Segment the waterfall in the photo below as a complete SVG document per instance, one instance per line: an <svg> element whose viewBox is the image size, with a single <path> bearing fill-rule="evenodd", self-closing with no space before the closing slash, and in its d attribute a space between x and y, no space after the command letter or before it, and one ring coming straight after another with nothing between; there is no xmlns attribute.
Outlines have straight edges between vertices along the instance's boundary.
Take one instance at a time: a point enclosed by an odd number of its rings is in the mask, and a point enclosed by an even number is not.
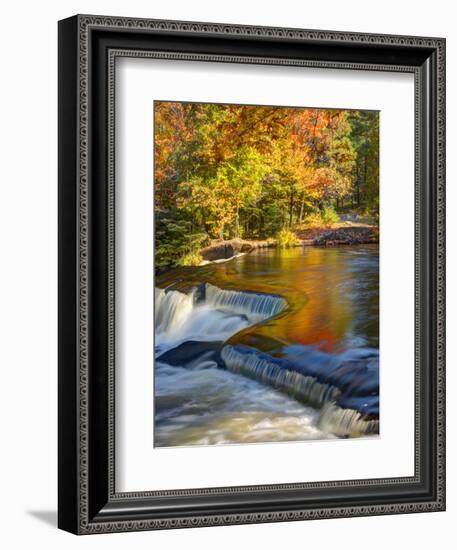
<svg viewBox="0 0 457 550"><path fill-rule="evenodd" d="M299 372L286 368L283 362L264 353L247 349L227 345L222 349L221 356L228 370L244 375L269 385L284 392L300 401L312 406L319 408L325 403L335 400L340 394L340 390L336 387L329 384L319 382L314 376L306 376Z"/></svg>
<svg viewBox="0 0 457 550"><path fill-rule="evenodd" d="M196 288L188 294L175 290L155 289L155 343L158 350L162 352L189 340L208 341L224 341L234 334L252 325L275 315L286 307L286 301L279 296L220 289L207 283Z"/></svg>
<svg viewBox="0 0 457 550"><path fill-rule="evenodd" d="M325 376L322 370L318 373L310 374L304 365L300 365L285 358L276 358L250 347L226 345L221 352L221 358L229 371L249 377L283 392L303 403L321 410L317 427L321 430L330 432L340 437L352 437L379 433L379 421L376 417L379 413L379 389L373 385L373 358L365 352L359 353L369 366L363 367L351 357L352 361L347 362L348 354L337 355L331 368L328 362ZM309 350L311 360L316 353Z"/></svg>
<svg viewBox="0 0 457 550"><path fill-rule="evenodd" d="M239 345L225 345L220 352L220 358L228 371L247 377L274 388L304 404L319 409L318 428L341 437L352 437L379 433L379 356L377 350L363 349L350 350L338 355L325 353L310 347L296 347L285 357L274 357L250 347ZM234 334L252 325L277 315L286 308L287 303L282 296L221 289L207 283L196 288L188 294L175 290L155 289L155 337L156 351L162 354L177 347L184 342L224 342Z"/></svg>
<svg viewBox="0 0 457 550"><path fill-rule="evenodd" d="M155 290L155 328L157 334L179 330L180 327L188 320L192 313L193 307L193 294L188 295L178 291L166 291L157 287Z"/></svg>
<svg viewBox="0 0 457 550"><path fill-rule="evenodd" d="M338 406L334 403L327 403L323 408L317 424L318 428L324 431L330 432L340 437L359 437L365 435L377 435L379 432L379 419L367 419L359 412L353 409L345 409Z"/></svg>
<svg viewBox="0 0 457 550"><path fill-rule="evenodd" d="M207 283L205 289L205 302L220 310L223 310L246 315L251 320L257 322L265 320L278 314L286 308L287 304L286 300L278 295L274 295L221 289L217 287Z"/></svg>

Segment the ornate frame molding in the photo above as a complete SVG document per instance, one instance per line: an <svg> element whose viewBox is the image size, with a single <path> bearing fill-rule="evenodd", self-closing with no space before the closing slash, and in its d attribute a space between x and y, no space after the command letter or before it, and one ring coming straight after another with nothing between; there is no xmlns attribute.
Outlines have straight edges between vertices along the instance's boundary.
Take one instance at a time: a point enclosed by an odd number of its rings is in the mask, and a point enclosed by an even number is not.
<svg viewBox="0 0 457 550"><path fill-rule="evenodd" d="M91 16L81 15L61 22L61 32L68 37L77 56L73 69L76 73L77 95L74 99L78 116L74 123L76 149L72 152L77 164L74 201L77 211L77 264L72 276L76 278L77 296L75 306L78 339L75 372L76 441L77 459L72 472L77 484L77 495L68 496L64 489L61 494L59 526L81 534L107 532L298 520L444 510L445 504L445 424L445 405L444 280L445 122L445 43L442 38L429 38L216 24ZM377 504L295 509L277 511L203 514L187 517L119 519L114 512L94 517L90 502L90 426L91 420L90 397L91 362L90 337L91 308L90 268L92 217L90 208L91 148L91 38L94 31L120 31L127 33L215 37L233 40L246 37L261 41L276 40L301 43L330 43L353 47L378 46L432 52L436 69L436 117L434 121L436 128L436 174L431 175L436 179L434 219L430 222L436 228L436 256L432 275L436 280L436 328L436 390L435 395L436 415L434 419L436 482L435 497L405 504ZM108 502L121 504L157 497L221 495L286 490L398 485L407 482L418 482L424 466L418 451L423 429L420 419L420 392L421 378L419 361L422 317L420 268L422 255L420 234L423 230L421 185L423 174L420 155L421 141L421 107L425 95L432 92L421 87L421 69L420 65L371 63L348 61L331 61L225 54L160 51L113 47L108 50L107 104L108 194L107 206L108 364L107 392L108 422ZM244 63L254 63L363 70L373 70L414 73L415 79L416 155L416 445L416 475L412 478L399 478L285 485L131 493L116 493L114 486L114 168L114 103L115 59L120 56ZM61 486L68 472L61 464ZM60 377L65 378L65 365L61 360ZM60 412L62 416L69 417L63 403ZM65 185L66 178L62 175L60 185ZM61 51L67 47L62 38ZM69 205L62 201L61 210Z"/></svg>

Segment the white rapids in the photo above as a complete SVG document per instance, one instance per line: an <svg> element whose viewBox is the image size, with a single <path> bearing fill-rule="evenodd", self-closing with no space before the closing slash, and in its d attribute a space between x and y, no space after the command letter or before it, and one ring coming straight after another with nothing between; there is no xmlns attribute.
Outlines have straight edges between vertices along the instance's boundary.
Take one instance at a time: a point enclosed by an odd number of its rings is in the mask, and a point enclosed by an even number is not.
<svg viewBox="0 0 457 550"><path fill-rule="evenodd" d="M287 302L281 296L221 289L207 283L186 294L180 291L155 288L155 344L157 360L155 366L155 446L165 446L300 440L373 435L379 431L379 420L367 421L355 410L341 408L334 403L342 392L332 384L319 381L315 377L284 368L272 357L254 350L242 353L234 347L223 343L239 331L280 314L287 308ZM191 341L221 344L220 356L226 369L219 368L209 352L192 361L188 351L184 351L182 362L173 367L160 359L163 353Z"/></svg>
<svg viewBox="0 0 457 550"><path fill-rule="evenodd" d="M245 328L278 314L288 305L282 297L261 294L220 289L207 283L204 289L204 298L197 300L196 289L188 294L175 290L155 289L155 346L160 351L174 347L185 341L193 340L216 341L224 341L234 334Z"/></svg>
<svg viewBox="0 0 457 550"><path fill-rule="evenodd" d="M249 378L220 368L212 361L199 361L199 367L183 368L171 366L158 359L155 365L155 420L154 445L161 447L184 445L198 445L276 441L292 441L333 438L332 434L323 431L317 427L318 412L287 395ZM199 298L197 289L187 294L176 290L155 289L155 346L159 355L187 341L196 340L223 342L238 331L278 314L286 308L287 302L279 296L224 290L206 283L203 297Z"/></svg>

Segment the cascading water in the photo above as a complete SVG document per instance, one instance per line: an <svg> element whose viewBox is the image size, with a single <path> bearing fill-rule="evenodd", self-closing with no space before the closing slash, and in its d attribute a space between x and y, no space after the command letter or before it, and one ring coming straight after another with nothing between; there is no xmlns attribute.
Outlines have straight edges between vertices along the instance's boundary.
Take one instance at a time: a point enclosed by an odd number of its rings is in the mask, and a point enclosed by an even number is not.
<svg viewBox="0 0 457 550"><path fill-rule="evenodd" d="M155 306L155 418L154 445L163 446L303 440L376 435L379 431L379 353L377 348L378 270L377 249L309 249L248 255L223 264L213 264L184 272L180 269L158 282L167 289L157 288ZM240 277L240 287L267 290L263 292L234 290ZM186 292L178 290L185 280ZM188 292L190 280L195 286Z"/></svg>
<svg viewBox="0 0 457 550"><path fill-rule="evenodd" d="M225 290L220 289L207 283L204 288L200 290L200 299L196 290L188 294L175 290L155 289L155 304L156 348L162 351L186 341L196 340L213 341L224 341L234 334L247 327L271 317L282 311L288 305L282 297L262 294Z"/></svg>
<svg viewBox="0 0 457 550"><path fill-rule="evenodd" d="M158 335L179 330L188 321L192 314L193 308L193 294L186 294L176 291L168 291L157 288L155 290L155 308L156 334Z"/></svg>
<svg viewBox="0 0 457 550"><path fill-rule="evenodd" d="M379 434L379 419L371 419L367 420L361 413L353 409L345 409L338 406L334 403L327 403L323 408L320 414L317 424L318 428L324 431L329 431L339 437L358 437L364 435L375 435Z"/></svg>
<svg viewBox="0 0 457 550"><path fill-rule="evenodd" d="M317 418L315 410L298 402L293 398L273 390L264 384L219 368L214 358L216 346L208 342L222 343L234 334L247 327L272 317L285 309L288 303L279 296L224 290L208 284L187 294L174 290L156 289L156 328L155 445L163 447L175 445L218 444L236 441L245 442L282 441L286 433L288 440L324 439L332 436L316 427ZM192 425L183 430L183 425L189 423L192 418Z"/></svg>
<svg viewBox="0 0 457 550"><path fill-rule="evenodd" d="M221 352L221 356L227 369L232 372L244 375L268 385L285 393L305 404L322 410L318 424L319 428L342 437L374 434L379 432L379 420L366 418L368 413L379 415L377 360L373 356L376 352L370 351L326 357L326 355L312 350L304 350L301 354L302 361L274 357L245 346L225 345Z"/></svg>
<svg viewBox="0 0 457 550"><path fill-rule="evenodd" d="M240 315L218 311L204 303L195 303L193 293L188 295L176 290L165 291L161 289L156 289L156 308L155 315L156 323L155 342L156 352L162 352L178 345L183 342L195 340L214 341L223 341L233 334L248 326L248 320Z"/></svg>
<svg viewBox="0 0 457 550"><path fill-rule="evenodd" d="M179 368L171 366L158 360L155 365L156 371L155 400L155 420L154 445L161 447L181 445L206 445L230 443L255 443L290 440L300 441L333 438L332 433L321 430L317 425L318 413L315 409L308 407L268 386L220 368L212 367L206 362L201 362L198 368Z"/></svg>
<svg viewBox="0 0 457 550"><path fill-rule="evenodd" d="M287 303L282 297L273 295L226 290L220 289L210 284L206 284L205 289L205 302L220 310L229 311L246 315L253 321L260 321L265 320L278 314L286 308Z"/></svg>
<svg viewBox="0 0 457 550"><path fill-rule="evenodd" d="M319 408L325 403L335 400L341 393L339 389L330 384L320 383L314 376L306 376L299 372L286 368L280 360L255 350L243 349L228 345L222 349L221 356L226 366L230 371L248 376L282 391L309 405Z"/></svg>

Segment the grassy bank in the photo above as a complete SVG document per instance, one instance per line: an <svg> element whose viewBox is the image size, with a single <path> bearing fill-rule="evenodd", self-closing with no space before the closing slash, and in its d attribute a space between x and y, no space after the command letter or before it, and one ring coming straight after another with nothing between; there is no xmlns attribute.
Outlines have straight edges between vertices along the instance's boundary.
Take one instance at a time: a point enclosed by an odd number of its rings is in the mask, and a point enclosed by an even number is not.
<svg viewBox="0 0 457 550"><path fill-rule="evenodd" d="M377 226L368 224L346 221L321 226L303 227L293 231L283 230L278 233L277 237L265 240L247 240L241 239L219 240L213 240L195 256L196 263L192 265L198 265L202 262L228 259L242 253L250 253L258 249L276 247L286 248L298 246L330 246L364 244L373 244L379 242L379 230Z"/></svg>

